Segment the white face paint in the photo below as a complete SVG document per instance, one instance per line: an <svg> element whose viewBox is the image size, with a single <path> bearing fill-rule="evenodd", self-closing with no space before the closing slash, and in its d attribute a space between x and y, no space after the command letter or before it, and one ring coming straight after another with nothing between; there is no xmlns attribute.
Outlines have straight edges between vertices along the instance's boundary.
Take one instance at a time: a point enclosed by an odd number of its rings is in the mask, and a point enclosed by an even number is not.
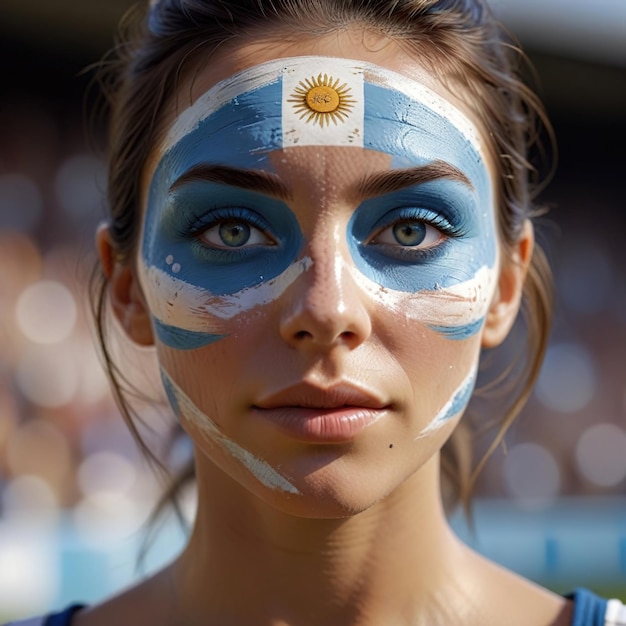
<svg viewBox="0 0 626 626"><path fill-rule="evenodd" d="M240 408L222 388L242 375L241 388L253 397L268 371L278 371L287 385L300 363L266 337L280 338L279 321L294 296L329 278L337 286L349 281L357 287L347 297L342 289L329 290L334 315L347 316L356 298L383 320L391 345L400 345L403 333L426 338L428 353L419 357L434 364L432 378L439 377L451 361L459 367L429 388L423 381L424 370L405 363L401 378L410 380L413 408L420 403L419 426L407 434L407 441L430 435L463 411L471 395L476 376L477 340L496 288L499 261L491 179L479 133L464 113L423 84L369 63L323 57L300 57L268 62L239 73L213 86L175 120L157 152L160 159L150 185L139 272L158 338L164 349L163 379L178 416L224 450L264 486L295 495L300 492L270 464L251 453L257 443L252 436L243 446L226 436L203 409L206 385L215 385L216 422L224 424ZM418 182L358 195L364 176L375 179L399 172L409 172ZM405 225L409 238L424 225L433 245L407 244L396 237L396 227ZM267 351L263 364L243 379L242 373L259 345ZM316 238L327 224L326 251ZM360 363L363 369L343 372L346 378L365 371L370 363ZM420 401L429 390L436 397L430 402ZM246 437L259 426L251 421ZM166 372L176 372L177 385ZM264 309L265 315L249 316Z"/></svg>
<svg viewBox="0 0 626 626"><path fill-rule="evenodd" d="M260 306L264 306L280 298L301 274L311 267L312 259L305 257L290 266L280 275L274 279L229 295L215 296L203 288L189 284L155 267L141 269L144 284L148 286L148 302L154 317L162 323L191 331L224 334L229 333L229 326L223 322Z"/></svg>
<svg viewBox="0 0 626 626"><path fill-rule="evenodd" d="M432 420L421 432L415 439L419 439L425 437L439 429L464 410L472 394L477 374L478 365L476 364L467 377L461 384Z"/></svg>
<svg viewBox="0 0 626 626"><path fill-rule="evenodd" d="M497 269L482 266L473 278L450 287L413 293L408 293L386 289L351 268L353 278L376 303L398 313L407 319L422 323L430 327L446 328L468 327L481 322L488 311L497 281Z"/></svg>
<svg viewBox="0 0 626 626"><path fill-rule="evenodd" d="M200 410L163 369L162 376L164 384L172 401L178 409L178 413L191 425L197 428L207 439L221 447L236 459L263 485L274 490L279 490L296 495L300 492L285 478L264 461L258 458L225 436L210 417Z"/></svg>

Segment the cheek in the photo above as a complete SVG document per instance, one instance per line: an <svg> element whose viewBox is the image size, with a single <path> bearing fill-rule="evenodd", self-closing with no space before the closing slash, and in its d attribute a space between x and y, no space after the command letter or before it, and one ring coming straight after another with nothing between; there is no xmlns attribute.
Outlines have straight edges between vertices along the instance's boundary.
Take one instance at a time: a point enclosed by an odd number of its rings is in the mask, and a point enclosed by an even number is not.
<svg viewBox="0 0 626 626"><path fill-rule="evenodd" d="M230 476L242 484L260 485L269 490L295 495L300 493L292 483L268 462L256 456L252 452L229 436L227 428L215 418L220 415L237 413L237 406L233 407L233 399L238 397L234 386L227 383L237 378L224 373L219 353L211 354L202 349L197 356L181 353L160 345L159 352L163 384L170 404L175 415L194 443L197 449Z"/></svg>
<svg viewBox="0 0 626 626"><path fill-rule="evenodd" d="M414 438L420 438L443 427L464 411L472 395L475 383L480 353L480 332L492 289L491 285L479 282L471 296L461 297L459 293L411 294L391 291L380 286L369 285L369 292L376 303L373 308L379 335L394 363L395 369L403 375L402 387L408 390L406 398L408 410L414 421Z"/></svg>
<svg viewBox="0 0 626 626"><path fill-rule="evenodd" d="M197 263L196 272L191 268L190 274L198 276L194 283L178 278L153 266L141 265L142 285L152 316L156 334L160 342L173 349L185 351L203 348L230 336L241 328L242 319L254 318L255 311L259 312L275 301L305 272L312 266L311 258L305 257L292 263L278 276L230 294L216 295L202 284L203 266ZM224 268L223 273L233 274L238 268Z"/></svg>

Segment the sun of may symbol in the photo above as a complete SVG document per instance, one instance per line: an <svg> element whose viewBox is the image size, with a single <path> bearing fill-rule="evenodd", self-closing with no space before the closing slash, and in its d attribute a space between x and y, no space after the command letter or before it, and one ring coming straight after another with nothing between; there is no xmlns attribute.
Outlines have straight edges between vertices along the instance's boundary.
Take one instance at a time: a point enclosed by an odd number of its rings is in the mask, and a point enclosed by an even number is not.
<svg viewBox="0 0 626 626"><path fill-rule="evenodd" d="M320 73L317 78L313 77L304 81L300 81L299 86L295 88L288 102L293 103L296 114L300 114L300 119L305 119L307 123L312 122L322 127L329 125L331 121L336 125L340 122L346 121L355 102L350 95L350 89L345 83L339 86L340 80L327 75Z"/></svg>

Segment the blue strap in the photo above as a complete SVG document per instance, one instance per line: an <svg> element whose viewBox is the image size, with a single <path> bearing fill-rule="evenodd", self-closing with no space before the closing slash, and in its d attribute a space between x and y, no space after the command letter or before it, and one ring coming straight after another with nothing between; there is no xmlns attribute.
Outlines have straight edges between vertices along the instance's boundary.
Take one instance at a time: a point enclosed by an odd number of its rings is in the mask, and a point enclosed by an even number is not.
<svg viewBox="0 0 626 626"><path fill-rule="evenodd" d="M605 626L605 618L608 601L599 597L586 589L578 588L573 593L566 596L574 601L574 614L572 626Z"/></svg>
<svg viewBox="0 0 626 626"><path fill-rule="evenodd" d="M71 606L67 609L59 613L51 614L46 620L42 626L70 626L73 615L77 612L85 607L84 605L80 605L76 604Z"/></svg>

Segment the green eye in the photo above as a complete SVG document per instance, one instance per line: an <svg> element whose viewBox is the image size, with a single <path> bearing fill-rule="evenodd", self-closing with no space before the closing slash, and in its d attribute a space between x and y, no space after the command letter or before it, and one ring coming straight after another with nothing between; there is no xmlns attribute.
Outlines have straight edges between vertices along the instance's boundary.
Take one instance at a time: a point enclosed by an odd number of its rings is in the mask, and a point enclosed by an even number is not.
<svg viewBox="0 0 626 626"><path fill-rule="evenodd" d="M421 219L409 218L399 219L399 220L380 231L371 241L372 244L380 244L390 246L400 246L404 248L413 248L417 250L433 247L441 242L446 237L439 229Z"/></svg>
<svg viewBox="0 0 626 626"><path fill-rule="evenodd" d="M251 230L249 225L240 221L230 220L219 225L219 236L222 243L228 247L240 247L246 244L250 240Z"/></svg>
<svg viewBox="0 0 626 626"><path fill-rule="evenodd" d="M270 246L275 245L275 242L261 230L247 220L235 218L228 218L219 221L202 233L199 238L201 242L211 247L218 249L245 249L256 246Z"/></svg>
<svg viewBox="0 0 626 626"><path fill-rule="evenodd" d="M422 243L426 238L427 231L426 226L424 223L413 220L408 220L399 222L393 226L392 232L395 239L401 246L416 246Z"/></svg>

